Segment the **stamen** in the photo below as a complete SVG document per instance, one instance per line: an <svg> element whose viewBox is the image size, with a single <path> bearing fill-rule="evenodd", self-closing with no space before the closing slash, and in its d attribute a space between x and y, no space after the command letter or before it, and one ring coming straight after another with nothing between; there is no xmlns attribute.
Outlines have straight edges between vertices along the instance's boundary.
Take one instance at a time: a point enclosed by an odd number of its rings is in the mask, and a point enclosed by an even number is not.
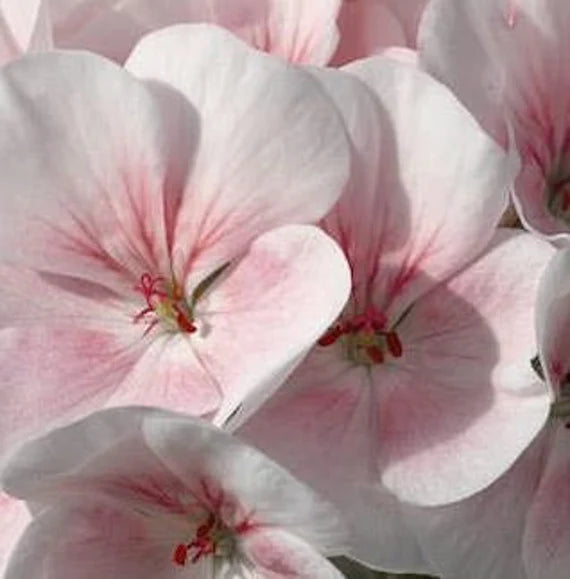
<svg viewBox="0 0 570 579"><path fill-rule="evenodd" d="M396 358L401 357L403 351L401 342L396 332L395 331L391 331L386 334L386 340L388 348L391 354Z"/></svg>
<svg viewBox="0 0 570 579"><path fill-rule="evenodd" d="M178 544L175 549L172 558L174 563L181 566L185 566L187 559L188 551L188 547L183 544Z"/></svg>
<svg viewBox="0 0 570 579"><path fill-rule="evenodd" d="M403 347L394 325L390 331L385 330L387 319L383 314L370 305L366 309L364 313L340 321L330 328L325 333L318 341L319 345L325 347L334 344L341 338L346 348L347 357L355 363L364 365L381 364L385 362L386 352L395 358L400 358L403 353Z"/></svg>

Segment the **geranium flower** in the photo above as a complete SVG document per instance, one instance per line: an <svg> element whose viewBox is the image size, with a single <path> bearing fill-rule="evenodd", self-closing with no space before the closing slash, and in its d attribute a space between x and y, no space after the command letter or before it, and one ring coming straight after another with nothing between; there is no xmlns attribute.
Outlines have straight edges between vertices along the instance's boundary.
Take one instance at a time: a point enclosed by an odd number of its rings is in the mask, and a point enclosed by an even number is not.
<svg viewBox="0 0 570 579"><path fill-rule="evenodd" d="M122 62L141 36L159 28L180 23L206 22L226 28L257 49L274 54L298 64L325 65L332 62L335 66L362 57L372 55L392 46L415 48L417 25L427 0L230 0L127 0L50 0L51 15L56 45L68 48L85 48Z"/></svg>
<svg viewBox="0 0 570 579"><path fill-rule="evenodd" d="M57 46L72 48L85 48L123 62L139 38L145 34L162 27L182 23L211 23L228 29L254 47L298 63L325 64L333 54L338 38L336 22L341 0L230 0L146 0L127 0L120 3L116 0L49 0Z"/></svg>
<svg viewBox="0 0 570 579"><path fill-rule="evenodd" d="M238 408L247 413L269 396L341 309L349 292L349 271L338 247L316 227L284 224L316 221L333 205L346 179L349 157L344 129L335 108L310 75L253 50L223 30L205 26L184 26L150 35L130 58L125 71L98 56L56 53L25 59L6 67L0 79L0 159L3 169L0 183L0 399L3 411L0 433L0 453L21 436L100 407L130 403L159 406L212 416L220 424Z"/></svg>
<svg viewBox="0 0 570 579"><path fill-rule="evenodd" d="M552 394L550 419L531 446L507 473L486 490L471 498L453 505L434 509L415 509L407 515L426 554L433 563L435 574L447 577L461 577L467 579L499 579L514 577L522 579L559 579L565 576L570 562L570 491L568 483L570 467L570 252L564 251L556 255L546 270L539 289L536 321L539 352L533 363L544 378Z"/></svg>
<svg viewBox="0 0 570 579"><path fill-rule="evenodd" d="M51 47L51 28L48 15L48 10L45 0L23 0L16 2L8 0L0 3L0 67L28 52L47 50Z"/></svg>
<svg viewBox="0 0 570 579"><path fill-rule="evenodd" d="M469 0L462 2L451 0L434 0L425 12L420 31L421 62L430 72L449 85L491 134L504 146L507 140L507 124L511 126L522 160L522 170L515 183L514 199L524 225L554 241L567 243L570 238L570 92L570 73L564 56L568 51L568 29L570 25L570 4L564 1L548 0L538 3L531 0Z"/></svg>
<svg viewBox="0 0 570 579"><path fill-rule="evenodd" d="M380 57L355 62L343 70L366 82L371 92L366 100L352 78L329 70L317 73L343 112L356 150L352 176L341 200L321 225L338 240L352 266L353 292L345 310L281 390L242 429L241 433L340 506L352 525L351 554L371 565L396 570L431 571L400 513L402 500L427 506L457 501L481 490L507 470L542 427L548 414L549 396L528 363L536 352L533 312L537 281L552 252L550 245L527 234L494 230L505 205L516 164L492 141L444 86L412 67Z"/></svg>
<svg viewBox="0 0 570 579"><path fill-rule="evenodd" d="M9 563L6 579L26 577L90 578L113 577L130 578L217 577L333 579L343 577L317 550L328 555L342 552L344 533L337 515L331 506L265 456L206 423L184 416L150 409L124 408L102 411L26 445L11 459L3 478L9 492L33 504L34 517Z"/></svg>

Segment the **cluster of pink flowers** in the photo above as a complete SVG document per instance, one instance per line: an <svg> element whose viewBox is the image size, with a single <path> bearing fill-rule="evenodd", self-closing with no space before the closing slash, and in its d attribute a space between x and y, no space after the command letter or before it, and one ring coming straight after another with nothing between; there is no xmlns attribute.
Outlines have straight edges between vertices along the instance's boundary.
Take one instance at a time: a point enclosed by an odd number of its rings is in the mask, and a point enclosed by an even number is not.
<svg viewBox="0 0 570 579"><path fill-rule="evenodd" d="M428 574L447 579L567 579L570 567L570 65L570 2L561 0L0 0L0 576L6 579L332 579L344 576L328 558L343 555L376 570Z"/></svg>

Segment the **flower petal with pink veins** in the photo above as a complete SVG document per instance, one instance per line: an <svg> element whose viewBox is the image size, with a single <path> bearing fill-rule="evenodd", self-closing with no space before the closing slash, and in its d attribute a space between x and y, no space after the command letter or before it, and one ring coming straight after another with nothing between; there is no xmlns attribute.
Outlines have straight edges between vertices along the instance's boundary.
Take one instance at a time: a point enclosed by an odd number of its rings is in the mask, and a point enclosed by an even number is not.
<svg viewBox="0 0 570 579"><path fill-rule="evenodd" d="M35 518L26 530L9 564L5 579L19 579L23 577L70 579L98 579L115 577L123 579L141 579L146 578L167 579L187 577L187 570L175 567L171 561L171 545L150 540L144 521L132 508L128 508L102 497L90 498L83 497L79 502L68 499L69 503L61 508L46 509ZM211 579L211 574L196 575L197 579Z"/></svg>
<svg viewBox="0 0 570 579"><path fill-rule="evenodd" d="M326 553L338 553L344 536L338 516L332 507L276 464L222 431L202 421L160 410L131 407L103 411L24 445L11 459L3 474L3 483L10 493L25 498L33 508L34 517L12 557L7 577L43 577L39 570L48 570L46 577L188 577L221 578L242 565L255 577L265 577L264 570L276 571L257 538L270 540L275 553L288 553L292 545L303 548L294 562L294 569L309 579L308 569L332 573L331 568L305 541L311 540L314 547ZM194 538L212 542L212 550L203 550L203 544Z"/></svg>
<svg viewBox="0 0 570 579"><path fill-rule="evenodd" d="M350 290L350 274L344 258L337 245L317 228L309 226L286 226L264 234L254 241L245 255L227 274L218 287L197 304L196 318L201 328L192 340L198 356L207 372L216 378L223 393L223 403L213 420L221 425L238 409L238 413L232 422L234 426L244 420L270 396L325 331L345 304ZM316 283L309 285L302 280L314 279Z"/></svg>
<svg viewBox="0 0 570 579"><path fill-rule="evenodd" d="M529 235L503 230L498 234L489 250L470 266L416 303L397 331L405 345L401 364L394 372L396 380L392 387L383 387L380 381L379 438L383 443L381 456L382 482L404 500L428 506L460 500L488 486L513 463L539 431L548 416L550 400L547 390L532 369L530 362L537 350L534 328L534 307L539 279L552 253L549 245Z"/></svg>
<svg viewBox="0 0 570 579"><path fill-rule="evenodd" d="M133 287L145 271L170 271L168 248L172 232L171 215L178 201L176 189L190 161L192 150L184 136L197 129L191 125L194 113L189 105L173 98L169 111L176 116L178 132L169 131L160 102L150 90L116 66L94 55L54 53L34 56L8 66L0 81L0 157L4 168L0 188L0 214L11 217L2 221L0 232L0 259L55 274L73 276L102 285L125 295L134 295ZM178 149L189 146L183 153Z"/></svg>
<svg viewBox="0 0 570 579"><path fill-rule="evenodd" d="M148 418L144 425L145 442L167 468L187 485L198 487L209 482L222 481L224 492L239 499L240 509L246 513L252 513L254 518L268 527L284 529L330 555L340 554L339 546L346 539L338 516L328 503L292 477L287 471L256 450L236 440L232 440L226 435L220 436L219 431L213 428L206 429L203 424L183 418L176 420L170 416L155 415Z"/></svg>
<svg viewBox="0 0 570 579"><path fill-rule="evenodd" d="M228 32L208 25L181 25L151 34L143 39L126 63L126 68L142 79L165 85L182 93L196 108L200 116L200 143L177 219L173 242L174 269L191 270L188 283L196 283L243 250L258 235L274 227L288 223L313 222L323 216L337 199L348 176L349 155L342 123L333 105L309 74L278 59L251 49ZM173 58L180 53L187 55L184 59Z"/></svg>
<svg viewBox="0 0 570 579"><path fill-rule="evenodd" d="M556 430L552 450L551 448L541 481L527 516L523 544L523 559L530 579L559 579L567 573L570 563L570 527L567 523L570 519L570 456L570 431L560 424Z"/></svg>
<svg viewBox="0 0 570 579"><path fill-rule="evenodd" d="M5 577L5 572L9 558L16 544L25 528L31 519L29 512L24 502L13 498L5 494L0 491L0 576Z"/></svg>
<svg viewBox="0 0 570 579"><path fill-rule="evenodd" d="M0 66L28 52L47 50L52 47L51 29L45 0L23 0L15 2L14 0L0 0Z"/></svg>
<svg viewBox="0 0 570 579"><path fill-rule="evenodd" d="M390 9L378 0L345 0L342 4L338 20L340 38L337 50L332 60L333 65L340 66L352 61L379 53L384 49L390 46L406 46L406 41L404 33L398 20Z"/></svg>
<svg viewBox="0 0 570 579"><path fill-rule="evenodd" d="M264 529L247 534L242 542L244 553L258 569L259 579L278 579L286 577L293 579L341 579L345 576L326 559L322 557L309 545L297 537L282 530Z"/></svg>
<svg viewBox="0 0 570 579"><path fill-rule="evenodd" d="M557 397L570 396L570 250L561 250L554 256L542 278L537 299L536 318L537 336L541 365L547 382Z"/></svg>
<svg viewBox="0 0 570 579"><path fill-rule="evenodd" d="M570 4L554 0L468 0L464 2L436 0L428 6L420 31L420 60L429 71L449 85L489 132L502 144L506 145L507 125L511 127L522 161L522 171L517 180L514 191L515 201L523 222L531 229L554 240L568 240L570 233L570 190L568 184L570 172L570 98L570 75L564 55L570 48L567 31L570 24Z"/></svg>
<svg viewBox="0 0 570 579"><path fill-rule="evenodd" d="M508 191L518 166L514 160L508 156L484 133L471 116L445 87L427 75L411 66L382 57L373 57L347 66L342 69L365 82L378 98L382 121L382 153L379 161L372 156L366 159L378 172L375 194L378 200L377 233L370 250L376 255L377 267L367 272L377 308L390 319L396 319L417 298L462 267L482 251L491 238L507 202ZM361 202L356 200L346 211L353 211Z"/></svg>

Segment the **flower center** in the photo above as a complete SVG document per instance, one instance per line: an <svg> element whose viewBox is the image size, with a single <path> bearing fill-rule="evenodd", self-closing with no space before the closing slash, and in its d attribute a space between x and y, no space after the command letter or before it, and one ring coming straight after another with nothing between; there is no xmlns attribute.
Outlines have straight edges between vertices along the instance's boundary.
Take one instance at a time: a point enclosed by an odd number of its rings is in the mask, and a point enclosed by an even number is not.
<svg viewBox="0 0 570 579"><path fill-rule="evenodd" d="M210 512L206 521L199 525L192 540L187 544L182 543L177 545L174 549L172 559L174 563L181 566L185 566L188 562L192 563L196 563L204 557L211 556L227 557L230 558L236 553L236 541L234 531L226 526L220 519Z"/></svg>
<svg viewBox="0 0 570 579"><path fill-rule="evenodd" d="M134 323L143 322L147 324L146 334L159 323L171 331L183 331L187 333L194 333L197 329L194 323L192 309L186 300L182 289L175 279L168 283L163 277L153 277L148 273L144 273L135 289L142 294L146 302L146 307L137 314L134 319Z"/></svg>
<svg viewBox="0 0 570 579"><path fill-rule="evenodd" d="M559 166L547 180L546 190L547 204L548 209L553 216L570 224L570 175Z"/></svg>
<svg viewBox="0 0 570 579"><path fill-rule="evenodd" d="M359 314L347 319L341 319L324 334L317 343L322 346L329 346L340 340L343 344L348 359L359 365L375 365L383 363L388 355L397 358L401 357L403 352L401 341L395 329L386 330L386 317L377 311L373 306L369 306L363 314Z"/></svg>
<svg viewBox="0 0 570 579"><path fill-rule="evenodd" d="M230 264L226 263L217 269L200 282L192 293L189 301L186 297L183 287L173 278L169 281L165 278L160 276L154 277L148 272L142 273L139 284L134 289L144 297L146 305L133 319L134 324L142 322L147 325L145 335L158 324L170 332L181 331L189 334L197 331L194 316L194 309L197 302Z"/></svg>

